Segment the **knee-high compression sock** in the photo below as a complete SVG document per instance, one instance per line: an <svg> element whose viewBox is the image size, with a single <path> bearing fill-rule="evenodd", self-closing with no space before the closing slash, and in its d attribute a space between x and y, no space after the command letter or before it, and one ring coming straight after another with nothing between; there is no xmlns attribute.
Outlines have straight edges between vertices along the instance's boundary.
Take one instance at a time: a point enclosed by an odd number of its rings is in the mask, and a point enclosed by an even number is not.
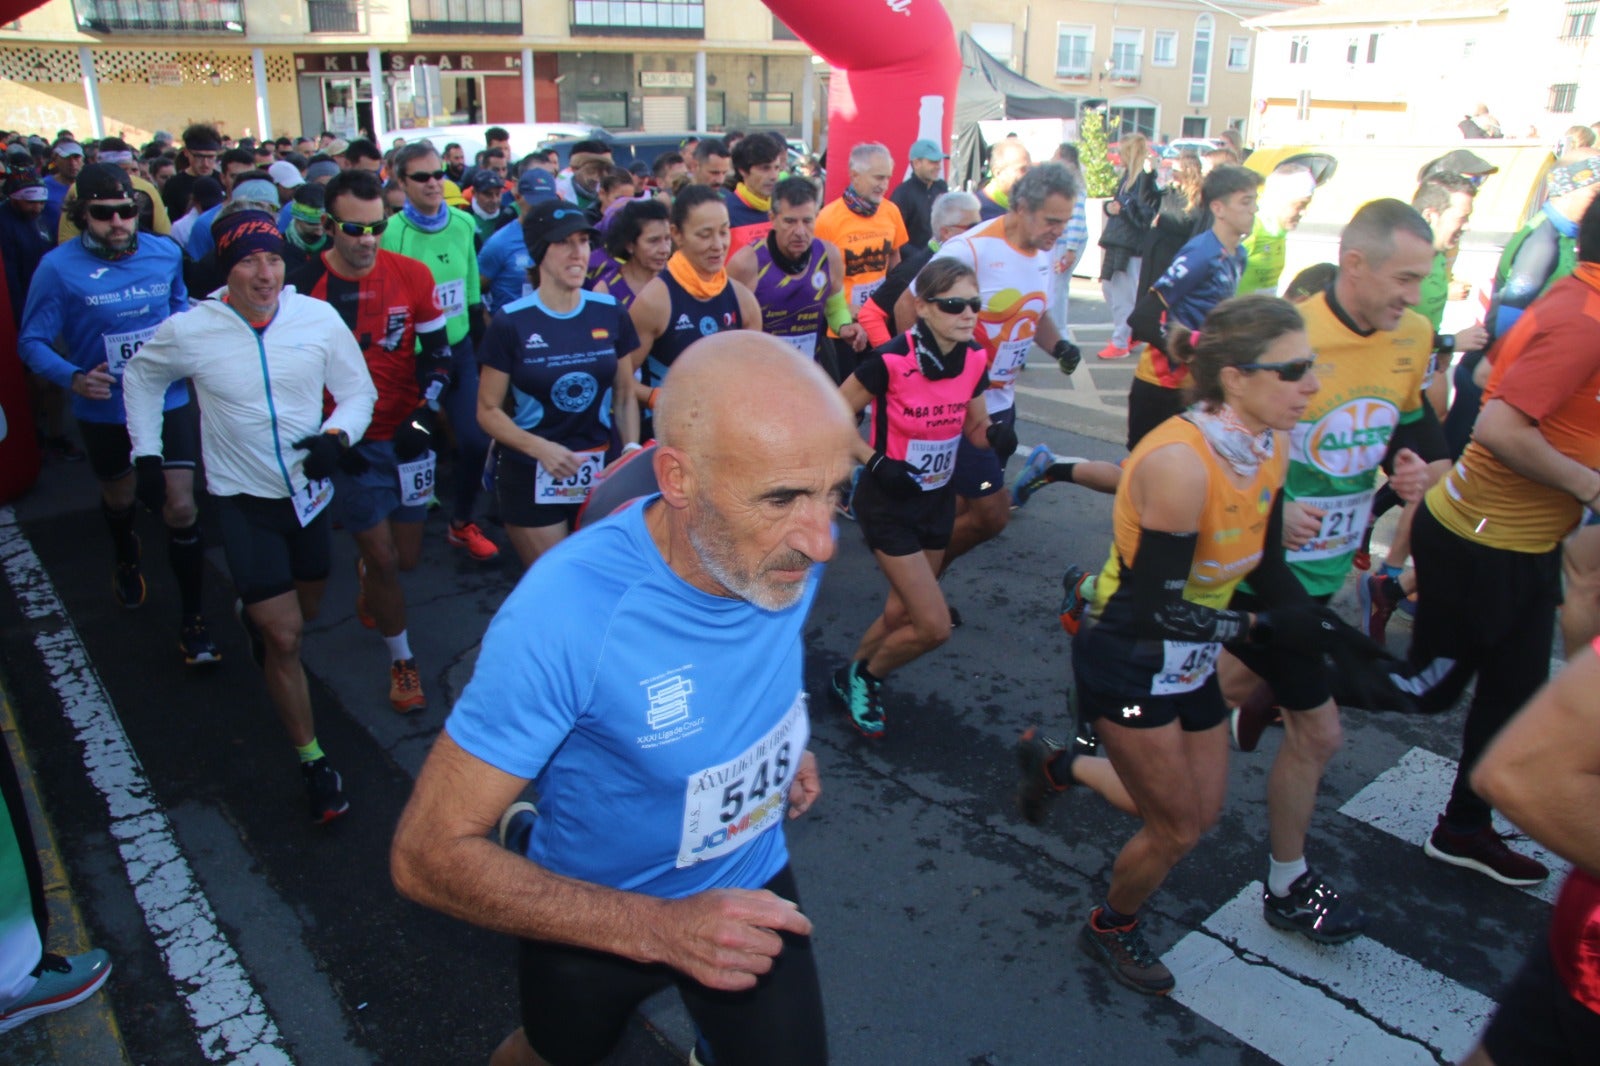
<svg viewBox="0 0 1600 1066"><path fill-rule="evenodd" d="M185 620L199 615L201 610L204 551L197 521L184 529L168 528L168 552L169 562L179 588L182 615Z"/></svg>
<svg viewBox="0 0 1600 1066"><path fill-rule="evenodd" d="M136 507L132 506L122 510L114 509L102 499L102 514L113 541L117 562L124 565L137 565L139 561L139 551L138 544L133 532L136 514Z"/></svg>

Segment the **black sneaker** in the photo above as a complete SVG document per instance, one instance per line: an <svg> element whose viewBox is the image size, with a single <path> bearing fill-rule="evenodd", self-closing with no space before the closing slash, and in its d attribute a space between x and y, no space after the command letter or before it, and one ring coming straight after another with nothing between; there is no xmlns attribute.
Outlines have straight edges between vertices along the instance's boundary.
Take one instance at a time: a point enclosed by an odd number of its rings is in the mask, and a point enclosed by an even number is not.
<svg viewBox="0 0 1600 1066"><path fill-rule="evenodd" d="M327 758L323 757L301 765L309 799L312 822L326 824L345 814L350 807L342 790L342 777L330 765Z"/></svg>
<svg viewBox="0 0 1600 1066"><path fill-rule="evenodd" d="M250 618L242 599L236 599L234 607L235 615L246 634L250 647L251 657L258 667L264 669L265 661L265 649L264 640L258 628Z"/></svg>
<svg viewBox="0 0 1600 1066"><path fill-rule="evenodd" d="M138 608L144 603L146 596L146 584L142 574L140 563L141 550L139 538L133 534L134 557L131 562L118 561L114 564L113 583L114 597L121 606L128 609Z"/></svg>
<svg viewBox="0 0 1600 1066"><path fill-rule="evenodd" d="M1020 774L1015 795L1020 812L1027 822L1037 825L1043 821L1048 800L1071 787L1070 767L1078 752L1077 745L1065 746L1047 737L1040 736L1036 727L1029 727L1021 736L1014 747ZM1051 763L1063 750L1070 753L1063 769L1067 779L1060 784L1051 773Z"/></svg>
<svg viewBox="0 0 1600 1066"><path fill-rule="evenodd" d="M187 666L196 666L214 664L221 661L221 653L211 638L204 619L198 615L185 621L180 629L179 647Z"/></svg>
<svg viewBox="0 0 1600 1066"><path fill-rule="evenodd" d="M1429 838L1424 844L1425 855L1436 860L1481 873L1503 884L1522 887L1538 885L1548 877L1549 870L1542 863L1507 846L1505 836L1487 825L1465 832L1450 829L1441 817Z"/></svg>
<svg viewBox="0 0 1600 1066"><path fill-rule="evenodd" d="M1363 932L1368 921L1358 905L1344 898L1313 869L1308 869L1291 884L1288 895L1280 897L1263 888L1264 916L1268 923L1278 928L1301 933L1313 941L1326 944L1337 944L1351 940Z"/></svg>
<svg viewBox="0 0 1600 1066"><path fill-rule="evenodd" d="M847 710L856 729L864 736L875 739L882 736L887 726L880 696L881 681L864 677L859 668L863 664L852 662L841 668L833 675L831 687L833 694Z"/></svg>
<svg viewBox="0 0 1600 1066"><path fill-rule="evenodd" d="M1129 988L1146 995L1165 995L1173 989L1175 982L1171 971L1156 957L1141 933L1137 923L1120 929L1102 929L1096 924L1102 909L1096 908L1080 932L1080 947L1088 956L1106 966L1115 980Z"/></svg>

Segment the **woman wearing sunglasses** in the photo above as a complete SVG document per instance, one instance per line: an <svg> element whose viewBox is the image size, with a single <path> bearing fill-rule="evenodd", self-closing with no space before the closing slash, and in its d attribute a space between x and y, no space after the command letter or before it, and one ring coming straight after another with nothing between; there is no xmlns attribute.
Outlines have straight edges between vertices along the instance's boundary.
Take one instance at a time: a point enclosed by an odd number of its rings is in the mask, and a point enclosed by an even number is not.
<svg viewBox="0 0 1600 1066"><path fill-rule="evenodd" d="M871 444L859 440L857 460L866 466L852 497L856 518L891 588L883 611L865 633L851 661L833 675L832 692L845 706L857 730L869 737L882 736L886 725L880 690L888 674L947 641L952 621L937 578L955 519L955 497L951 477L962 437L981 448L1016 446L1015 432L1008 424L990 422L984 397L988 384L984 350L972 341L982 303L974 270L956 259L931 260L912 285L919 321L910 331L868 354L840 388L854 412L873 404Z"/></svg>
<svg viewBox="0 0 1600 1066"><path fill-rule="evenodd" d="M1027 731L1016 748L1023 775L1017 796L1027 820L1041 821L1046 799L1076 783L1085 785L1145 823L1117 856L1105 902L1093 910L1079 937L1082 948L1123 984L1145 994L1166 994L1174 977L1150 948L1138 927L1139 908L1216 820L1224 798L1228 753L1228 712L1215 675L1216 658L1226 643L1247 642L1269 653L1319 655L1337 617L1310 600L1284 560L1282 490L1289 457L1289 436L1318 387L1304 322L1291 303L1261 293L1224 301L1211 311L1199 332L1176 326L1170 342L1191 373L1193 406L1149 432L1129 456L1114 500L1112 548L1096 583L1087 617L1072 644L1077 716L1093 723L1106 758L1090 756ZM1234 590L1246 577L1265 609L1257 613L1228 609Z"/></svg>

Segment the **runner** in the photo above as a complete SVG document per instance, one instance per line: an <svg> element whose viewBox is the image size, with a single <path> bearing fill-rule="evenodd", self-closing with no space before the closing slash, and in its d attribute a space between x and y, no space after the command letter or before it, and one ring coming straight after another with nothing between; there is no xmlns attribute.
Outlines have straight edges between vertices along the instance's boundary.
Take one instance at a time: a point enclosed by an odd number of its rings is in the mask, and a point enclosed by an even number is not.
<svg viewBox="0 0 1600 1066"><path fill-rule="evenodd" d="M482 335L485 322L481 309L480 284L472 220L444 204L442 197L443 168L436 151L426 141L406 145L395 154L393 167L408 200L384 231L380 245L384 250L417 259L427 266L435 279L436 299L447 315L447 338L453 357L453 386L442 399L457 450L447 543L464 549L477 562L489 562L499 558L499 549L474 522L474 513L489 442L476 420L478 373L475 345Z"/></svg>
<svg viewBox="0 0 1600 1066"><path fill-rule="evenodd" d="M282 238L269 214L231 203L217 220L214 237L229 280L226 292L164 322L124 371L128 427L137 466L148 470L164 455L159 420L163 395L173 382L190 377L199 399L207 488L216 502L223 546L245 624L272 703L298 755L314 822L329 822L349 810L340 779L317 740L307 679L299 654L305 621L316 616L330 568L329 503L334 470L353 461L349 444L366 430L377 395L357 344L337 313L326 304L283 287ZM333 414L322 418L324 390L335 398Z"/></svg>
<svg viewBox="0 0 1600 1066"><path fill-rule="evenodd" d="M187 210L194 182L204 177L215 175L222 146L220 132L212 125L195 123L184 129L181 136L186 167L172 176L161 188L162 198L170 219L177 219Z"/></svg>
<svg viewBox="0 0 1600 1066"><path fill-rule="evenodd" d="M991 423L984 397L988 383L983 349L972 342L982 304L973 268L954 259L938 259L923 269L915 282L918 322L911 330L868 355L844 383L841 392L854 413L873 405L871 441L857 441L854 457L867 468L853 492L852 507L866 541L891 588L885 606L863 636L850 662L833 674L831 691L850 715L855 728L867 737L882 737L887 724L880 689L891 672L943 644L950 636L951 618L937 579L955 519L955 498L951 481L959 441L1006 456L1016 449L1015 429L1007 422Z"/></svg>
<svg viewBox="0 0 1600 1066"><path fill-rule="evenodd" d="M956 191L943 194L934 203L929 215L934 237L923 245L909 244L903 248L901 261L886 276L884 281L860 307L859 320L868 337L869 344L876 346L886 343L898 333L910 329L917 321L914 296L910 285L922 268L944 243L977 226L981 222L977 197L970 192Z"/></svg>
<svg viewBox="0 0 1600 1066"><path fill-rule="evenodd" d="M730 148L723 140L715 138L705 138L695 144L691 153L692 165L690 169L691 182L719 190L723 188L731 168Z"/></svg>
<svg viewBox="0 0 1600 1066"><path fill-rule="evenodd" d="M867 348L867 337L861 326L853 320L843 292L843 260L839 249L814 237L819 195L815 186L805 178L789 178L778 184L771 196L770 228L759 244L738 249L729 260L728 275L752 291L761 310L763 331L782 340L806 357L818 361L824 353L818 343L830 327L855 353ZM740 146L763 139L761 134L742 139Z"/></svg>
<svg viewBox="0 0 1600 1066"><path fill-rule="evenodd" d="M1217 820L1227 784L1227 711L1214 670L1221 647L1248 642L1273 658L1321 672L1320 653L1337 616L1312 602L1285 565L1283 485L1290 447L1288 438L1319 386L1303 320L1291 304L1263 294L1228 299L1210 312L1200 333L1174 326L1173 347L1191 367L1197 404L1147 435L1130 455L1114 504L1114 539L1086 622L1073 641L1073 678L1079 717L1093 723L1108 758L1091 757L1026 730L1016 747L1022 775L1016 796L1028 821L1041 821L1046 801L1075 783L1086 785L1144 824L1117 856L1105 902L1092 911L1078 938L1084 953L1108 967L1114 979L1137 992L1161 995L1174 988L1174 976L1148 945L1139 926L1139 909ZM1250 612L1228 607L1231 593L1248 574L1269 609Z"/></svg>
<svg viewBox="0 0 1600 1066"><path fill-rule="evenodd" d="M506 190L504 181L500 175L490 169L481 169L476 171L468 188L462 191L468 195L468 211L475 227L475 249L480 253L488 239L501 229L517 221L519 213L513 204L503 202Z"/></svg>
<svg viewBox="0 0 1600 1066"><path fill-rule="evenodd" d="M479 425L497 443L496 490L505 529L525 570L567 535L598 474L617 453L612 441L613 427L628 450L637 449L638 417L631 366L624 357L638 346L632 322L613 297L582 290L592 228L586 212L556 200L531 209L521 224L539 284L533 294L506 305L491 322L482 351L478 407Z"/></svg>
<svg viewBox="0 0 1600 1066"><path fill-rule="evenodd" d="M486 313L491 314L513 301L530 294L533 290L528 271L531 265L520 224L503 226L484 243L478 254L480 284ZM518 179L515 196L519 210L524 213L534 205L558 199L554 190L554 179L543 168L531 167Z"/></svg>
<svg viewBox="0 0 1600 1066"><path fill-rule="evenodd" d="M825 205L817 216L816 236L841 250L843 257L844 293L852 315L858 315L863 305L899 261L899 249L907 243L907 233L897 207L884 199L893 169L893 158L883 145L869 142L854 146L849 153L850 181L838 199ZM841 379L854 369L855 358L837 350L835 372ZM830 330L830 339L838 336Z"/></svg>
<svg viewBox="0 0 1600 1066"><path fill-rule="evenodd" d="M72 409L101 489L101 511L114 548L112 594L124 608L139 608L147 598L136 525L135 495L160 514L167 529L167 552L180 598L179 649L189 666L214 663L221 659L202 616L204 554L194 494L194 472L199 450L198 416L182 381L167 388L151 421L165 458L135 470L125 407L124 380L128 363L168 317L186 310L189 298L181 277L182 253L172 241L152 235L140 240L133 189L122 169L106 163L85 166L74 186L74 207L80 236L42 256L23 307L18 352L31 370L72 393Z"/></svg>
<svg viewBox="0 0 1600 1066"><path fill-rule="evenodd" d="M595 286L595 293L611 295L625 311L630 309L639 292L665 269L672 252L669 208L656 199L631 202L622 209L606 237L607 252L618 265L617 275Z"/></svg>
<svg viewBox="0 0 1600 1066"><path fill-rule="evenodd" d="M1241 243L1247 254L1247 264L1236 289L1241 294L1260 291L1276 293L1286 259L1288 234L1297 229L1316 192L1317 184L1311 169L1299 164L1284 164L1273 170L1267 177L1263 185L1253 226Z"/></svg>
<svg viewBox="0 0 1600 1066"><path fill-rule="evenodd" d="M1008 138L999 141L991 148L988 159L989 181L976 193L980 206L981 221L988 221L1002 217L1010 207L1010 198L1013 187L1032 166L1031 153L1020 140Z"/></svg>
<svg viewBox="0 0 1600 1066"><path fill-rule="evenodd" d="M495 1052L495 1064L595 1062L605 1058L643 998L675 985L720 1066L815 1066L828 1060L818 980L781 823L810 809L821 789L808 739L801 637L818 582L817 565L833 555L832 514L849 472L854 425L827 376L769 337L715 336L693 345L662 388L656 469L662 492L587 529L523 577L490 626L476 670L422 770L393 842L392 874L403 896L520 939L521 1026ZM496 845L490 836L530 781L538 786L540 814L518 853ZM750 410L764 412L763 432L748 432ZM592 827L607 824L607 847L595 847Z"/></svg>
<svg viewBox="0 0 1600 1066"><path fill-rule="evenodd" d="M333 178L326 188L324 224L331 235L331 248L287 278L296 291L331 304L359 344L378 395L368 429L353 450L368 469L356 475L341 469L333 473L332 519L352 534L358 546L356 611L361 625L378 630L389 653L389 701L398 713L410 713L427 707L419 671L408 639L406 606L400 576L420 563L424 526L435 477L433 405L449 383L450 357L445 338L445 315L435 301L432 275L418 262L378 248L385 226L381 182L368 171L350 169ZM324 415L332 415L332 403L324 401Z"/></svg>
<svg viewBox="0 0 1600 1066"><path fill-rule="evenodd" d="M732 150L731 160L739 181L733 190L725 192L723 198L729 210L732 246L735 251L762 244L773 225L773 191L779 181L781 168L787 149L783 141L775 135L757 133L741 139Z"/></svg>

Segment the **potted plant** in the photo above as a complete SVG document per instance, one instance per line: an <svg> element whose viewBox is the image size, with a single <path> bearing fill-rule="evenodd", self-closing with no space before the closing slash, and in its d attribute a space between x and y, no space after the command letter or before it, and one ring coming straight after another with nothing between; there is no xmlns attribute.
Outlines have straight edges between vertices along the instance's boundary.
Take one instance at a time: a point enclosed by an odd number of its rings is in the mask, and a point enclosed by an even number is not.
<svg viewBox="0 0 1600 1066"><path fill-rule="evenodd" d="M1079 155L1086 186L1085 220L1088 234L1086 245L1074 268L1074 275L1092 278L1098 277L1102 252L1098 243L1105 217L1103 204L1115 192L1118 176L1109 156L1109 136L1107 114L1105 108L1092 108L1081 113L1079 119ZM1113 130L1117 122L1112 120L1110 124Z"/></svg>

